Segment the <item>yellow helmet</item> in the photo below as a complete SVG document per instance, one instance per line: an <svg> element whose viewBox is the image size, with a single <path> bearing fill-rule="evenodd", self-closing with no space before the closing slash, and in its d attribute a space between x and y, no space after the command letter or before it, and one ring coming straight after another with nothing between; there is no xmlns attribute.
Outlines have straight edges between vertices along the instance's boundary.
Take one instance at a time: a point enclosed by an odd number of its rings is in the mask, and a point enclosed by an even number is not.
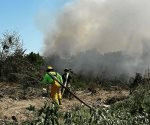
<svg viewBox="0 0 150 125"><path fill-rule="evenodd" d="M49 70L53 70L53 67L52 66L48 66L47 69Z"/></svg>

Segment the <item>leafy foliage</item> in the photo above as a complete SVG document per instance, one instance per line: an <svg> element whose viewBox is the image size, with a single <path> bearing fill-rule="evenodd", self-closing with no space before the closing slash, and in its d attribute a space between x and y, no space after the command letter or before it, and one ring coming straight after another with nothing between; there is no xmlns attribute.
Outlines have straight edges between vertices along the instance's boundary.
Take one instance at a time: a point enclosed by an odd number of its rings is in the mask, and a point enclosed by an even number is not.
<svg viewBox="0 0 150 125"><path fill-rule="evenodd" d="M28 125L32 124L39 125L59 125L59 121L58 114L59 116L58 109L59 108L57 104L53 102L54 103L49 104L48 102L45 102L44 106L40 109L35 111L35 107L33 111L37 112L34 114L36 114L33 120L29 121L29 120L23 122L23 124ZM28 110L33 108L33 106L31 106L27 108Z"/></svg>
<svg viewBox="0 0 150 125"><path fill-rule="evenodd" d="M23 91L24 89L24 95L26 94L26 90L29 86L32 87L37 87L40 85L36 82L40 79L41 79L40 67L44 64L44 60L42 56L38 55L40 54L38 52L37 54L32 52L28 54L25 54L25 49L24 51L22 44L23 46L22 40L21 42L20 37L17 33L13 32L5 32L0 40L0 81L3 82L11 82L20 83L22 86Z"/></svg>
<svg viewBox="0 0 150 125"><path fill-rule="evenodd" d="M149 125L150 123L150 95L149 97L150 91L150 85L143 85L138 87L134 94L129 97L129 98L122 101L120 101L114 104L109 108L96 108L95 106L95 110L91 110L91 112L89 109L82 107L77 107L72 110L73 111L68 111L64 113L61 113L61 115L57 115L59 114L58 110L56 110L53 108L47 107L46 105L39 111L42 111L42 113L39 113L44 115L39 115L41 119L41 116L45 116L43 118L44 120L42 121L49 121L48 125L57 125L58 123L56 121L60 121L57 119L62 119L60 123L58 124L64 125L110 125ZM41 125L45 125L44 122L41 122L42 120L40 120L40 121ZM48 114L49 117L46 117L47 113L48 112L51 114ZM52 117L54 122L55 121L55 123L50 121L52 120L52 118L51 120ZM35 121L32 123L35 124Z"/></svg>
<svg viewBox="0 0 150 125"><path fill-rule="evenodd" d="M28 62L32 64L32 66L33 64L35 68L39 69L41 65L45 64L44 63L44 60L42 56L41 57L39 53L37 53L37 54L32 52L28 54L27 54L25 58L29 61Z"/></svg>

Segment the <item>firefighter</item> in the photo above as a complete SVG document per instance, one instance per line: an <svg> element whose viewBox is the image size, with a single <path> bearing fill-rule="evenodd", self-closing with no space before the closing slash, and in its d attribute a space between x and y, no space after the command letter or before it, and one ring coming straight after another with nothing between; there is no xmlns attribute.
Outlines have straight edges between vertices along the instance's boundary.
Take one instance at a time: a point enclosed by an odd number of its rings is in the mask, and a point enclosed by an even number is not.
<svg viewBox="0 0 150 125"><path fill-rule="evenodd" d="M48 85L49 93L50 91L50 96L54 102L55 102L59 105L61 105L61 101L62 97L61 92L61 86L56 80L52 80L54 79L50 76L53 75L59 82L63 83L62 77L59 73L54 71L53 67L49 66L48 65L46 72L46 73L43 78L43 82L47 84Z"/></svg>
<svg viewBox="0 0 150 125"><path fill-rule="evenodd" d="M64 74L62 75L63 81L63 85L69 89L71 90L71 86L72 78L71 73L71 69L65 68L64 70ZM67 98L71 98L71 94L64 88L62 88L61 92L62 90L62 95Z"/></svg>

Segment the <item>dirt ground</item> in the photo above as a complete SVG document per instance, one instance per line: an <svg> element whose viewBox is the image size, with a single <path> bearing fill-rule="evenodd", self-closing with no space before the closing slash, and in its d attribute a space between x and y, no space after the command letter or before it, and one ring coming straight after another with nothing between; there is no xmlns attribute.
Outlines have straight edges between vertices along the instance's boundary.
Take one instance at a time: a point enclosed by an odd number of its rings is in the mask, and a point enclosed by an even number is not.
<svg viewBox="0 0 150 125"><path fill-rule="evenodd" d="M43 94L43 90L35 89L31 88L27 89L27 91L26 92L22 91L21 86L14 84L12 84L0 83L0 119L11 119L13 115L14 116L21 121L26 119L28 117L24 115L27 111L26 108L30 106L31 105L36 107L34 108L42 108L40 107L44 106L44 102L52 100L46 97L43 97L42 92ZM91 92L87 91L77 91L76 94L78 97L89 105L92 106L108 106L116 101L121 100L128 97L129 93L127 90L118 90L108 91L101 89L97 89L97 92L93 95L91 95ZM73 109L74 107L84 105L79 102L79 101L74 98L72 99L63 99L62 102L62 106L60 107L60 111L67 111Z"/></svg>

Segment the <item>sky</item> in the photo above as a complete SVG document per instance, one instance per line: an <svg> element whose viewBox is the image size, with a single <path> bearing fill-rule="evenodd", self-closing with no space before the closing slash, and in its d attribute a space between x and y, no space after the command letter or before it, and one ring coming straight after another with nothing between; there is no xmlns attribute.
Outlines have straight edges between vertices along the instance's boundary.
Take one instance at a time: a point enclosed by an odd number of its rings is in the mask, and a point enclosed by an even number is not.
<svg viewBox="0 0 150 125"><path fill-rule="evenodd" d="M38 52L41 53L43 41L43 35L42 28L44 24L41 24L40 18L43 17L40 15L45 15L44 19L45 18L49 16L49 21L52 21L56 14L59 13L66 3L72 0L0 0L0 37L2 37L2 34L7 31L13 32L13 31L17 32L20 36L22 41L23 41L23 48L28 50L25 52L29 53L33 51L33 52L38 53Z"/></svg>

